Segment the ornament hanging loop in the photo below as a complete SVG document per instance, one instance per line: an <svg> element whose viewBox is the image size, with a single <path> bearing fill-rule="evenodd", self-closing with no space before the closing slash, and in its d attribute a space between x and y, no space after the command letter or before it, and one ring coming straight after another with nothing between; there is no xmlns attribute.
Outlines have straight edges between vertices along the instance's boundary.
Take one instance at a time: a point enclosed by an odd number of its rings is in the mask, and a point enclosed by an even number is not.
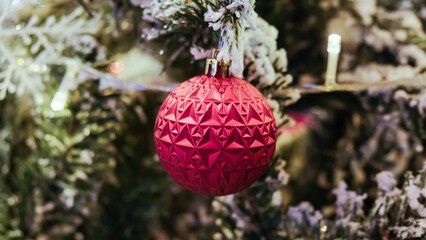
<svg viewBox="0 0 426 240"><path fill-rule="evenodd" d="M207 59L206 63L205 74L208 75L216 77L229 77L230 75L229 71L230 63L231 62L226 62L222 60L217 60L217 56L220 50L219 48L215 48L212 53L212 57Z"/></svg>
<svg viewBox="0 0 426 240"><path fill-rule="evenodd" d="M213 49L212 56L212 57L207 59L206 63L205 74L208 75L216 77L229 77L230 75L229 69L231 62L226 62L222 60L218 60L217 57L220 51L223 46L223 37L224 31L222 28L221 33L219 39L219 44L218 42L219 47Z"/></svg>

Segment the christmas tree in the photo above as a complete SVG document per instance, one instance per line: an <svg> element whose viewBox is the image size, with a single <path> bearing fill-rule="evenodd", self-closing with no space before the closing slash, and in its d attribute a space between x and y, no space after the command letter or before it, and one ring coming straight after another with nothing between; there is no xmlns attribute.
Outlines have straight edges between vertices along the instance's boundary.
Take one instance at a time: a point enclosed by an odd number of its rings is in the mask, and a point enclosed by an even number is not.
<svg viewBox="0 0 426 240"><path fill-rule="evenodd" d="M424 239L426 235L426 62L426 4L420 0L335 0L331 1L177 0L1 0L0 5L0 215L0 239L125 239L409 239ZM214 55L219 63L229 63L229 74L250 83L262 93L271 107L277 128L275 150L266 172L252 185L239 193L218 197L202 196L187 190L172 180L160 162L154 139L155 122L162 102L181 82L204 73L205 62L219 46Z"/></svg>

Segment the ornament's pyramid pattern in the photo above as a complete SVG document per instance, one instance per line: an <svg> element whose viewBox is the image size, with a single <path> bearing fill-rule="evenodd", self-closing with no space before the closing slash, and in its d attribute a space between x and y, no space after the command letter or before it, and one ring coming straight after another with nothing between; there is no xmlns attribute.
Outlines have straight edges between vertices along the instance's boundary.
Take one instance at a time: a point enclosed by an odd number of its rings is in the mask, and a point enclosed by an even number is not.
<svg viewBox="0 0 426 240"><path fill-rule="evenodd" d="M245 189L258 179L267 169L275 150L276 132L276 125L271 109L263 95L255 88L245 81L235 77L220 78L205 75L196 77L184 82L166 98L160 109L156 120L154 137L157 151L160 161L168 173L175 181L191 191L201 194L217 196L231 194Z"/></svg>

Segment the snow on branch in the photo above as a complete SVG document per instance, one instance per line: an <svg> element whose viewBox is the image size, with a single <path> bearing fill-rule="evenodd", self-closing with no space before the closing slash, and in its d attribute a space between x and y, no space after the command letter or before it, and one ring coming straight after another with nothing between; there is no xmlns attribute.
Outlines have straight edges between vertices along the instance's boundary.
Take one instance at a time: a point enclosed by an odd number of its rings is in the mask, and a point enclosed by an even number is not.
<svg viewBox="0 0 426 240"><path fill-rule="evenodd" d="M270 25L256 14L254 10L255 0L237 0L193 1L189 3L184 0L135 0L134 3L140 5L143 10L143 19L151 24L143 29L143 38L147 40L151 40L156 38L165 34L178 34L179 26L187 30L189 24L203 26L207 23L209 28L217 32L221 39L221 50L218 55L218 59L226 61L232 61L230 71L234 76L243 77L243 72L246 66L248 70L247 80L250 81L256 79L262 84L270 85L278 79L285 83L289 83L292 79L284 76L287 70L287 57L284 49L277 49L277 42L278 32L276 28ZM191 36L192 38L184 41L193 43L190 47L192 53L197 60L206 56L207 49L202 47L202 38L194 32ZM212 45L210 48L217 47Z"/></svg>
<svg viewBox="0 0 426 240"><path fill-rule="evenodd" d="M54 65L63 65L68 68L71 62L67 56L73 57L77 54L89 54L97 44L95 40L91 35L97 32L101 25L100 16L88 19L85 16L83 8L77 6L72 12L57 19L52 15L43 20L39 16L34 15L24 24L15 25L6 18L8 8L5 8L0 18L0 100L4 99L7 93L15 93L19 96L28 93L32 94L36 102L40 102L44 86L44 82L48 81L50 72L50 67Z"/></svg>

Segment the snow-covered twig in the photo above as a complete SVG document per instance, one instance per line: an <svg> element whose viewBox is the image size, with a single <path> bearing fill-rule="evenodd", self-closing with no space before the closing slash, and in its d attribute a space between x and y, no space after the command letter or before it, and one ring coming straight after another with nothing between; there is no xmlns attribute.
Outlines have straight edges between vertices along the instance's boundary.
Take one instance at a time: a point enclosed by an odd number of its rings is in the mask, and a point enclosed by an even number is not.
<svg viewBox="0 0 426 240"><path fill-rule="evenodd" d="M0 20L0 100L4 98L8 92L14 94L21 95L27 93L31 93L37 103L41 100L45 82L49 80L49 70L52 65L63 65L67 67L66 54L65 52L71 50L72 54L83 53L89 53L96 45L96 41L91 35L97 32L102 23L99 15L91 19L86 19L83 8L78 7L68 15L63 16L58 20L52 15L45 19L41 19L36 15L32 16L25 25L21 24L15 25L10 24L6 18L8 7L3 11Z"/></svg>
<svg viewBox="0 0 426 240"><path fill-rule="evenodd" d="M291 82L291 77L287 78L282 74L286 72L287 66L287 57L284 49L278 49L276 43L278 35L277 29L270 25L256 14L254 10L255 0L241 0L227 1L219 0L207 2L197 1L185 5L185 0L167 0L157 1L146 0L137 2L143 9L143 19L151 24L143 29L143 38L151 40L168 33L174 34L180 32L175 30L181 26L185 28L188 23L188 19L198 19L200 27L205 23L214 31L219 33L221 40L221 50L217 56L219 60L223 60L227 62L232 61L230 71L234 76L243 77L243 71L247 66L248 70L247 81L259 80L260 84L270 85L278 79L286 85ZM197 60L201 55L205 57L204 53L210 51L200 46L204 44L198 36L193 36L193 38L184 41L193 43L189 47ZM196 42L199 38L201 42Z"/></svg>
<svg viewBox="0 0 426 240"><path fill-rule="evenodd" d="M10 7L11 1L12 0L5 0L7 1L5 9L3 11L0 16L0 30L2 27L2 25L6 17L8 11Z"/></svg>

